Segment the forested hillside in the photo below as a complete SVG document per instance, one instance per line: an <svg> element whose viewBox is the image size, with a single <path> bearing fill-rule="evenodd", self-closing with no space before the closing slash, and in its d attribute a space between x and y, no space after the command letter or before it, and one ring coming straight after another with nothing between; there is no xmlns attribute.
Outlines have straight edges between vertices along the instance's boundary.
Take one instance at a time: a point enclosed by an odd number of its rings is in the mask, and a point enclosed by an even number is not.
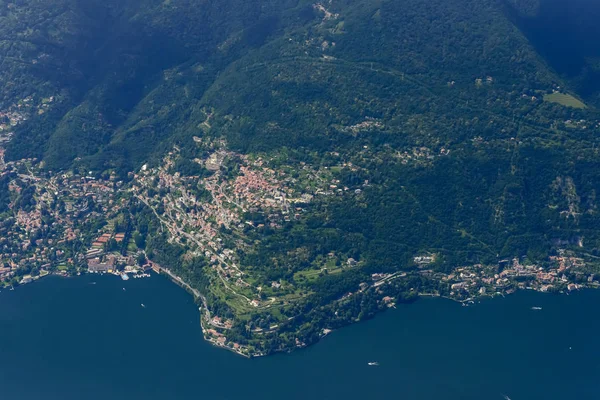
<svg viewBox="0 0 600 400"><path fill-rule="evenodd" d="M522 1L515 4L516 8L510 11L517 25L530 41L540 55L546 59L552 68L561 75L565 77L579 94L597 106L600 104L600 46L597 40L600 36L600 26L597 22L600 17L600 8L596 1L582 0L565 1L561 0L530 1L529 7L523 7L528 1Z"/></svg>
<svg viewBox="0 0 600 400"><path fill-rule="evenodd" d="M71 166L76 157L94 156L104 149L119 135L129 131L144 120L145 114L159 113L155 126L145 129L113 160L121 170L130 170L140 162L163 140L172 135L173 128L185 119L187 107L201 96L221 69L233 59L259 45L277 29L284 12L297 2L240 1L234 0L222 2L196 1L159 2L150 0L126 1L65 0L51 3L31 1L2 4L5 54L4 80L14 89L5 91L5 107L31 94L39 99L52 95L58 101L51 110L20 129L17 134L22 140L12 142L8 157L17 158L34 155L45 158L49 168L65 168ZM99 162L98 168L106 167L106 161L93 159L89 163ZM188 84L181 71L194 74ZM290 24L301 18L292 14Z"/></svg>
<svg viewBox="0 0 600 400"><path fill-rule="evenodd" d="M23 0L11 3L0 1L1 110L7 161L37 157L44 173L60 171L125 184L119 208L111 210L136 236L135 249L177 274L201 292L208 313L234 321L225 334L229 343L245 346L257 355L314 342L324 330L369 317L393 301L410 301L420 294L442 295L462 300L494 291L503 294L522 287L560 289L556 274L545 288L547 274L562 272L561 285L594 281L600 254L600 221L596 196L600 192L598 30L594 17L600 8L582 0L335 0L319 3L306 0L108 0ZM513 261L530 269L509 283L502 273ZM578 271L565 268L564 256L577 260ZM10 197L0 195L0 211L9 209ZM562 37L558 43L548 33Z"/></svg>
<svg viewBox="0 0 600 400"><path fill-rule="evenodd" d="M228 113L234 101L239 115L256 113L266 123L261 110L266 107L273 114L294 110L284 123L295 128L291 136L306 135L316 144L324 138L313 131L329 129L344 117L356 120L365 116L398 119L392 112L416 115L427 111L439 115L435 107L453 107L454 100L443 91L451 81L457 96L475 96L485 104L490 90L475 91L475 79L494 78L493 92L520 95L520 91L549 90L561 81L527 37L535 34L523 15L497 0L478 1L454 0L445 2L403 1L337 1L323 7L304 0L272 1L170 1L136 0L124 1L60 0L45 2L33 0L2 4L3 54L4 108L32 94L38 101L54 95L51 110L18 127L20 139L9 146L8 158L43 157L51 169L70 167L78 156L84 166L99 170L115 167L122 172L131 170L166 146L161 147L176 131L189 136L204 116L203 106L214 107L218 113ZM593 69L573 85L585 96L593 96ZM331 110L310 108L321 95L328 99L333 92ZM545 19L552 0L546 0L535 15ZM277 134L270 132L268 140L259 140L261 147L276 145ZM233 130L248 130L256 118L250 117ZM366 86L354 89L366 98L355 98L352 88L357 81ZM395 96L411 97L398 110ZM577 60L595 56L590 52L578 54ZM441 96L434 100L427 95L429 89ZM596 25L581 29L593 35ZM289 131L282 125L280 134L287 138ZM517 2L524 10L531 2ZM283 74L279 81L273 81L274 74Z"/></svg>

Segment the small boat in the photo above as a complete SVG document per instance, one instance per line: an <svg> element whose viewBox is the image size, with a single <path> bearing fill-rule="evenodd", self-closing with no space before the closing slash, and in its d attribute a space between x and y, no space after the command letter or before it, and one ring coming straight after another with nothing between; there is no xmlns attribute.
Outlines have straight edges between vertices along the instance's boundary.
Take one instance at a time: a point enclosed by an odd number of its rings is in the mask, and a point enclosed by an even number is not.
<svg viewBox="0 0 600 400"><path fill-rule="evenodd" d="M123 287L122 290L125 291L127 290Z"/></svg>
<svg viewBox="0 0 600 400"><path fill-rule="evenodd" d="M122 280L126 281L129 280L129 276L125 273L121 274L121 276Z"/></svg>
<svg viewBox="0 0 600 400"><path fill-rule="evenodd" d="M141 306L142 308L146 308L146 307L142 302Z"/></svg>
<svg viewBox="0 0 600 400"><path fill-rule="evenodd" d="M535 307L531 307L531 310L542 310L542 307L534 306Z"/></svg>
<svg viewBox="0 0 600 400"><path fill-rule="evenodd" d="M368 365L371 366L379 366L379 363L377 362L368 362Z"/></svg>
<svg viewBox="0 0 600 400"><path fill-rule="evenodd" d="M98 283L94 282L90 282L90 285L95 285Z"/></svg>

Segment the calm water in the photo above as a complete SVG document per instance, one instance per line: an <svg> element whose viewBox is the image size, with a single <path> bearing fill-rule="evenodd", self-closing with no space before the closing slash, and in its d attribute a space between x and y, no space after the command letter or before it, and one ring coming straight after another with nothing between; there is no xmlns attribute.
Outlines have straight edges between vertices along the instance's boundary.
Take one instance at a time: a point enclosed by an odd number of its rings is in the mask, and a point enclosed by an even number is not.
<svg viewBox="0 0 600 400"><path fill-rule="evenodd" d="M464 307L445 300L425 300L384 313L373 320L338 331L315 346L291 354L248 360L206 344L201 338L198 311L188 293L161 277L123 282L115 277L88 276L74 279L46 278L33 284L0 294L0 391L2 399L351 399L502 399L505 394L512 399L600 399L600 348L598 344L600 291L587 291L568 296L543 295L529 292L484 302L474 307ZM378 360L380 367L367 367L367 361ZM543 311L531 311L530 306L543 306Z"/></svg>

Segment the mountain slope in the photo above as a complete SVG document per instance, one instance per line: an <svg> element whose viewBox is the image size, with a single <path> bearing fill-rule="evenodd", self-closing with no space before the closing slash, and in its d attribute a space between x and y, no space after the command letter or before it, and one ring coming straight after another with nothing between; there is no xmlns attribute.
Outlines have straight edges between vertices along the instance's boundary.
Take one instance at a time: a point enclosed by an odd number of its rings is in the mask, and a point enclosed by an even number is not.
<svg viewBox="0 0 600 400"><path fill-rule="evenodd" d="M599 104L600 88L598 83L600 79L600 46L596 43L600 33L597 21L600 16L600 8L596 2L585 0L564 1L558 0L543 0L528 10L516 8L513 12L516 23L535 47L536 51L546 59L552 68L572 84L576 91L587 100L597 105Z"/></svg>
<svg viewBox="0 0 600 400"><path fill-rule="evenodd" d="M127 151L116 158L121 169L130 170L137 165L186 118L189 109L207 100L210 93L218 93L220 83L213 84L220 72L246 69L282 57L333 57L343 63L365 63L360 71L355 64L354 76L336 72L337 77L351 81L367 68L388 68L393 73L408 74L418 77L420 83L437 89L450 81L469 86L478 78L493 76L498 85L519 85L532 88L549 87L553 78L524 38L505 16L502 6L494 1L482 2L454 1L430 5L419 1L391 2L338 2L330 6L331 10L305 2L239 2L198 4L184 1L164 3L145 0L118 3L66 0L60 5L65 12L49 16L45 24L58 30L59 34L36 21L22 21L43 27L30 34L59 48L49 52L48 61L39 60L30 76L49 69L50 64L60 62L70 67L55 66L60 76L45 81L54 86L38 95L60 95L66 99L55 112L47 114L22 130L23 142L40 143L36 155L44 155L51 168L68 167L76 156L95 156L108 146L109 154L119 151ZM32 155L30 147L19 148L19 142L14 142L12 150L20 157ZM93 159L96 169L103 169L106 160L114 156ZM34 48L31 55L22 52L23 57L39 56L44 47ZM33 14L39 4L31 2L22 6ZM310 64L297 65L300 74L310 71ZM140 119L148 122L143 131L131 130L134 125L140 130ZM136 144L109 146L112 140ZM259 71L263 79L269 79L273 72ZM300 118L307 119L307 114L299 111ZM89 21L90 15L104 16ZM160 115L146 118L158 110ZM375 86L364 93L377 91ZM126 140L135 133L137 139ZM292 65L290 75L297 73ZM135 163L125 161L132 156Z"/></svg>
<svg viewBox="0 0 600 400"><path fill-rule="evenodd" d="M51 167L69 167L75 157L92 155L108 144L134 111L135 106L164 80L164 71L179 65L204 63L205 76L195 78L194 90L201 92L211 81L227 58L260 43L280 14L290 7L289 2L243 2L233 0L229 2L164 2L150 1L106 2L66 0L59 5L65 12L48 16L45 24L39 24L34 17L42 5L32 1L7 9L7 19L16 18L22 26L34 25L24 35L37 37L37 42L44 43L18 52L24 63L36 63L33 71L9 70L27 80L30 76L51 85L45 92L26 86L21 89L38 95L60 95L62 102L51 112L30 125L44 128L35 129L23 128L23 141L41 142L36 155L44 155ZM216 48L231 35L239 35L242 46L233 46L225 55ZM14 142L12 151L19 157L33 154L33 150ZM50 71L54 67L60 72L57 76L37 78L40 71ZM7 38L6 43L11 45L19 40ZM7 24L7 32L15 29ZM170 133L160 133L164 137Z"/></svg>
<svg viewBox="0 0 600 400"><path fill-rule="evenodd" d="M56 170L71 170L84 181L100 179L118 189L111 207L89 231L81 246L89 246L98 230L111 236L124 226L137 238L130 251L153 260L198 290L206 336L246 354L264 354L310 344L331 330L368 317L389 306L425 294L464 300L489 293L509 293L517 289L562 290L574 283L595 285L600 247L596 194L600 189L598 154L599 113L594 106L593 92L579 91L571 76L564 77L548 55L540 51L525 25L546 3L491 0L341 0L322 3L303 1L127 1L123 2L63 1L64 12L35 23L43 4L29 0L5 9L4 17L31 39L24 45L13 37L5 40L5 59L14 52L29 68L2 67L1 74L11 90L5 93L3 106L28 119L14 122L14 137L6 146L9 161L34 156L43 160L41 176ZM17 194L12 195L10 213L31 212L33 198ZM52 197L38 186L40 198Z"/></svg>

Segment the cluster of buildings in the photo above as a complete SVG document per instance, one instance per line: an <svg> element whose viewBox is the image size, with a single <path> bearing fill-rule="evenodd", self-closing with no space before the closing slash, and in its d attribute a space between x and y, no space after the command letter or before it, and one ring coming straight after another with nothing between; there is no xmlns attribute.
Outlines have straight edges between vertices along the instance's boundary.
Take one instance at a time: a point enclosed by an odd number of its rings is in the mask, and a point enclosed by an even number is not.
<svg viewBox="0 0 600 400"><path fill-rule="evenodd" d="M213 170L213 174L206 178L183 176L171 169L178 154L176 150L168 155L161 166L153 169L143 168L135 178L133 193L143 202L157 212L161 221L172 237L178 243L195 248L196 252L207 259L224 281L246 289L249 285L243 281L243 274L238 268L234 249L226 247L223 243L227 236L222 228L240 230L249 226L254 227L253 221L243 221L243 214L248 210L272 210L277 207L284 213L285 195L280 195L271 201L257 202L258 198L266 198L265 192L279 194L280 188L273 179L267 179L258 171L252 170L246 165L240 165L240 175L230 179L218 169L227 157L237 157L242 164L247 161L238 155L221 151L213 153L203 162ZM211 195L209 199L198 199L195 190L198 186Z"/></svg>
<svg viewBox="0 0 600 400"><path fill-rule="evenodd" d="M411 163L425 164L433 161L436 157L445 156L449 154L451 150L444 148L440 148L437 153L431 149L427 147L415 147L409 151L396 151L395 156L405 165Z"/></svg>
<svg viewBox="0 0 600 400"><path fill-rule="evenodd" d="M193 254L204 257L218 275L228 291L244 296L250 307L260 307L265 301L261 299L259 288L246 282L246 272L240 269L238 252L248 246L245 240L251 232L268 227L275 229L301 213L305 204L311 201L316 192L326 190L330 181L319 179L316 171L303 171L306 180L292 178L286 174L284 167L276 171L269 167L269 163L260 157L253 159L233 152L212 148L208 156L194 160L212 173L208 176L183 176L173 168L181 155L176 147L164 159L160 166L153 168L144 167L134 176L133 195L153 210L169 233L172 240L188 248ZM233 164L235 172L230 171Z"/></svg>
<svg viewBox="0 0 600 400"><path fill-rule="evenodd" d="M0 131L8 131L17 125L27 120L29 112L25 112L30 108L29 106L32 102L33 99L31 97L27 97L18 104L13 105L5 110L0 110Z"/></svg>
<svg viewBox="0 0 600 400"><path fill-rule="evenodd" d="M32 96L27 96L25 98L3 110L0 110L0 146L8 142L12 139L12 131L14 127L29 119L30 116L35 113L41 114L47 111L51 106L55 99L53 96L36 101Z"/></svg>
<svg viewBox="0 0 600 400"><path fill-rule="evenodd" d="M233 183L233 193L235 197L235 202L238 202L249 208L257 207L262 208L279 208L285 214L289 213L289 205L286 199L286 194L282 185L275 177L275 172L271 169L265 167L260 170L255 170L248 166L241 165L238 175Z"/></svg>
<svg viewBox="0 0 600 400"><path fill-rule="evenodd" d="M366 131L379 130L384 128L384 124L380 121L375 119L369 118L364 121L360 123L345 128L345 131L350 132L354 134Z"/></svg>
<svg viewBox="0 0 600 400"><path fill-rule="evenodd" d="M88 260L88 271L94 273L106 273L113 272L116 268L117 263L116 256L110 255L105 258L102 262L100 257L95 257Z"/></svg>
<svg viewBox="0 0 600 400"><path fill-rule="evenodd" d="M11 175L12 179L9 185L11 200L8 213L10 217L0 223L0 267L0 280L4 281L26 274L30 271L49 270L65 270L70 267L85 266L86 254L78 254L74 249L88 246L95 232L88 232L84 226L93 221L106 221L118 214L124 205L124 199L117 200L117 191L123 182L117 182L113 175L107 180L73 174L49 175L38 170L36 160L26 159L14 162L2 163L2 173ZM19 199L24 193L28 193L27 207L23 207ZM116 237L117 242L124 237Z"/></svg>
<svg viewBox="0 0 600 400"><path fill-rule="evenodd" d="M600 285L596 275L588 270L584 260L562 251L560 255L549 257L550 265L544 267L528 263L524 263L518 258L499 261L498 265L486 265L477 264L458 268L449 274L438 272L428 269L426 264L420 264L419 274L444 283L445 293L436 293L459 301L470 300L481 295L509 294L519 289L528 289L543 292L576 290L582 287L594 287Z"/></svg>

